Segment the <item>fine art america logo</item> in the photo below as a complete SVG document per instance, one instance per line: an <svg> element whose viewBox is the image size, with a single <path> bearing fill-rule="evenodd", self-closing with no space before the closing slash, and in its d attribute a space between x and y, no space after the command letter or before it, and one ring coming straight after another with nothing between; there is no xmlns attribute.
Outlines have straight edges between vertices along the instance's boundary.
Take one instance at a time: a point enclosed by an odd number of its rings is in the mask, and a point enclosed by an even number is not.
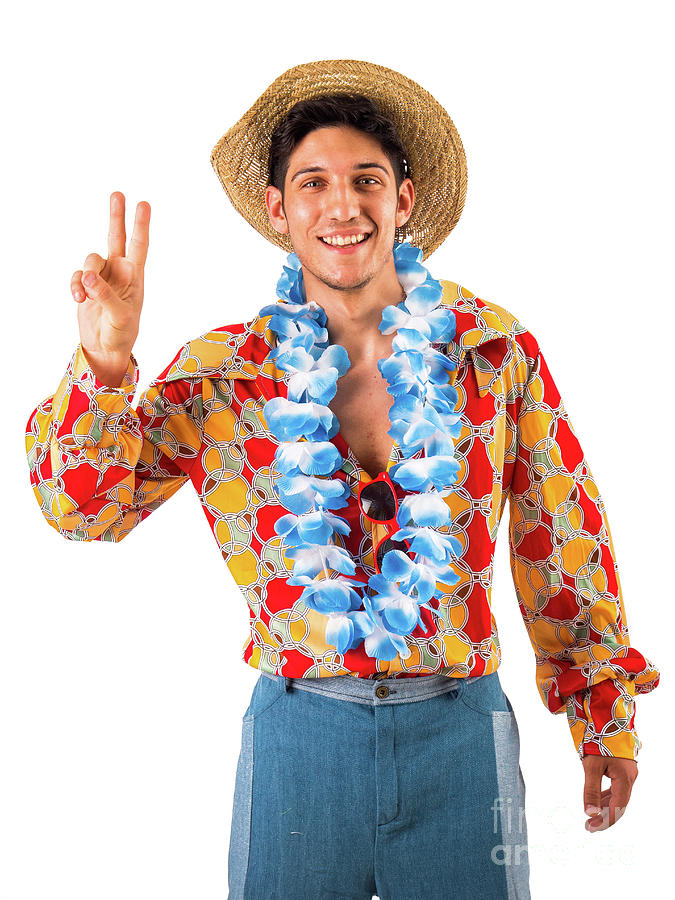
<svg viewBox="0 0 675 900"><path fill-rule="evenodd" d="M493 834L501 834L502 843L494 845L491 851L491 861L497 865L528 865L528 851L527 828L525 813L525 808L519 805L515 806L511 797L506 798L496 797L490 808L493 814Z"/></svg>

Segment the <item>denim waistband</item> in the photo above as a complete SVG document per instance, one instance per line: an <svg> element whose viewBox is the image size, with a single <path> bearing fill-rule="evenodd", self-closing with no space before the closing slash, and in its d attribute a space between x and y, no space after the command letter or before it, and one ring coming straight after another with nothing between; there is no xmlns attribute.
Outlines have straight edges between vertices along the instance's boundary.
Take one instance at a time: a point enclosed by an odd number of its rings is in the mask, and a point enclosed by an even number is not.
<svg viewBox="0 0 675 900"><path fill-rule="evenodd" d="M427 699L458 688L460 683L465 684L486 676L449 677L443 674L398 678L368 678L349 675L331 676L315 678L292 678L261 671L260 674L275 681L285 681L285 691L297 689L320 694L325 694L333 698L367 704L412 702Z"/></svg>

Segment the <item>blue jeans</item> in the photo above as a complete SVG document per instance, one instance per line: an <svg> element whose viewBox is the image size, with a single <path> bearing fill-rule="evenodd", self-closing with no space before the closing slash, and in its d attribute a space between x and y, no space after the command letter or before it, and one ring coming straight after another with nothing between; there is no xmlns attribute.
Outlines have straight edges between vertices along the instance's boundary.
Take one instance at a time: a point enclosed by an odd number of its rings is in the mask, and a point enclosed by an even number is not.
<svg viewBox="0 0 675 900"><path fill-rule="evenodd" d="M525 811L525 786L519 763L519 732L514 712L495 672L486 676L456 679L440 675L399 678L368 679L345 676L295 679L261 673L242 721L242 740L236 776L228 865L229 900L370 900L375 895L384 900L530 900Z"/></svg>

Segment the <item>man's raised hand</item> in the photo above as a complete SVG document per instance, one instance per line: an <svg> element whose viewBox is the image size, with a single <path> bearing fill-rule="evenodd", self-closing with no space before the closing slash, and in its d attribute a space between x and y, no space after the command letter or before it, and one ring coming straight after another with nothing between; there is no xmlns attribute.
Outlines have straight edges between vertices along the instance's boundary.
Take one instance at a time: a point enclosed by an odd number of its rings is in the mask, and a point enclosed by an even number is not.
<svg viewBox="0 0 675 900"><path fill-rule="evenodd" d="M93 252L86 257L82 270L75 271L71 279L71 291L78 306L78 321L81 345L90 366L101 382L117 388L121 383L138 333L144 290L144 270L149 243L150 204L145 201L137 203L133 233L126 252L125 209L125 196L116 190L110 196L110 222L108 238L108 259ZM87 283L92 275L92 284Z"/></svg>

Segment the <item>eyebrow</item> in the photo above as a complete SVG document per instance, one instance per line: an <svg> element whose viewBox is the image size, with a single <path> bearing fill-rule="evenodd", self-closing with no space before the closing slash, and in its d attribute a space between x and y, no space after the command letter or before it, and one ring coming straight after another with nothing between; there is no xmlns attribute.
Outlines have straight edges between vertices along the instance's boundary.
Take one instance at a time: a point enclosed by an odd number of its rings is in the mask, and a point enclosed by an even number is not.
<svg viewBox="0 0 675 900"><path fill-rule="evenodd" d="M378 168L385 172L388 176L390 174L385 167L375 162L365 162L354 165L354 170L360 170L374 168ZM311 173L323 172L327 170L319 166L314 166L312 167L308 167L300 170L295 173L290 180L291 182L301 175Z"/></svg>

